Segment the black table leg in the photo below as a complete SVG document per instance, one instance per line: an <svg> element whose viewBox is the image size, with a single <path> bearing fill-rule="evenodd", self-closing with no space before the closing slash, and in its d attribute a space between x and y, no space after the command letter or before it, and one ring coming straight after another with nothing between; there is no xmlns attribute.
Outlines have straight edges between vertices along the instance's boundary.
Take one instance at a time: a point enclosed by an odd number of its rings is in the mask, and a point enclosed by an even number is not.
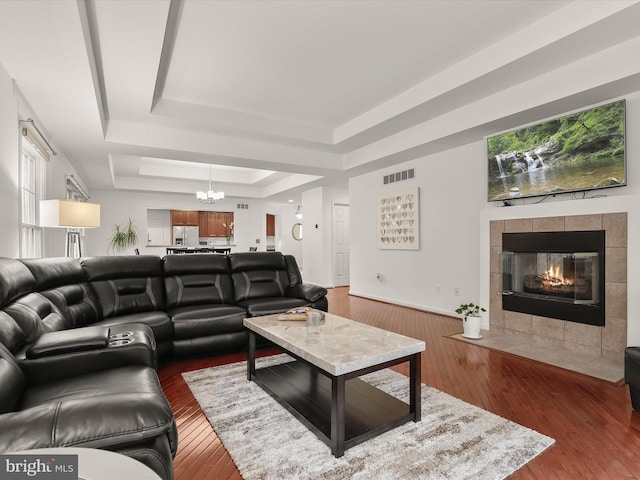
<svg viewBox="0 0 640 480"><path fill-rule="evenodd" d="M417 422L421 420L421 353L418 353L411 356L410 363L410 413L413 414L414 422Z"/></svg>
<svg viewBox="0 0 640 480"><path fill-rule="evenodd" d="M345 380L343 376L332 377L331 402L331 444L332 454L336 457L340 457L344 455L345 447Z"/></svg>
<svg viewBox="0 0 640 480"><path fill-rule="evenodd" d="M256 337L253 332L249 331L249 343L248 350L247 373L247 378L250 382L252 380L252 376L255 375L255 364L256 342Z"/></svg>

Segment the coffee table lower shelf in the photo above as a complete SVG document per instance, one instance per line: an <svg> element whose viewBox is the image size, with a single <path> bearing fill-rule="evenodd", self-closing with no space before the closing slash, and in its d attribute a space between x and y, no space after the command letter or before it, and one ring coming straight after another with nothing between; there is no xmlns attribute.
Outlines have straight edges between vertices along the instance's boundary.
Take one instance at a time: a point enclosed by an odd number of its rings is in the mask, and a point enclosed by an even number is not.
<svg viewBox="0 0 640 480"><path fill-rule="evenodd" d="M334 430L342 428L334 412L332 416L332 383L333 379L302 361L293 361L278 365L257 369L251 378L312 431L331 448L334 456L341 456L347 449L400 425L416 419L408 404L358 378L351 378L344 381L344 448L336 447Z"/></svg>

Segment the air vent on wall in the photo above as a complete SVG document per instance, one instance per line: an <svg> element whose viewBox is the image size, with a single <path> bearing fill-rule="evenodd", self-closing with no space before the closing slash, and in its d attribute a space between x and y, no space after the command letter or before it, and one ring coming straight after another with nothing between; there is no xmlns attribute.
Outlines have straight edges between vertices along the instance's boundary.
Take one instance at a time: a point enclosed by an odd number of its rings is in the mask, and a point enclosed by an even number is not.
<svg viewBox="0 0 640 480"><path fill-rule="evenodd" d="M248 204L237 204L237 209L248 209Z"/></svg>
<svg viewBox="0 0 640 480"><path fill-rule="evenodd" d="M414 168L398 172L383 176L383 184L388 184L397 182L414 178L415 175Z"/></svg>

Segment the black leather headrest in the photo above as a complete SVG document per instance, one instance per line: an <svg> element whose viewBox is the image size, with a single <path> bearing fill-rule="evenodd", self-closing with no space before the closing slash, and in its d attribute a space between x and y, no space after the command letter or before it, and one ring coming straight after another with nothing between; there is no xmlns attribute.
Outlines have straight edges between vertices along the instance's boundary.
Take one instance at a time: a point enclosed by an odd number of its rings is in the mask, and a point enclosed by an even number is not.
<svg viewBox="0 0 640 480"><path fill-rule="evenodd" d="M62 257L50 258L29 259L21 261L29 268L36 281L35 290L42 291L65 285L83 283L87 281L87 276L77 259Z"/></svg>
<svg viewBox="0 0 640 480"><path fill-rule="evenodd" d="M32 291L35 284L35 278L29 269L20 261L15 259L0 257L0 307L4 306L16 299Z"/></svg>
<svg viewBox="0 0 640 480"><path fill-rule="evenodd" d="M286 270L286 263L283 254L279 252L242 252L229 255L230 264L232 272L256 270Z"/></svg>
<svg viewBox="0 0 640 480"><path fill-rule="evenodd" d="M151 255L131 255L129 256L100 256L83 258L80 262L90 281L124 278L155 277L162 277L162 261L160 257Z"/></svg>
<svg viewBox="0 0 640 480"><path fill-rule="evenodd" d="M216 254L186 254L181 255L168 255L163 258L164 265L163 266L165 276L193 274L208 274L229 273L229 262L227 256Z"/></svg>

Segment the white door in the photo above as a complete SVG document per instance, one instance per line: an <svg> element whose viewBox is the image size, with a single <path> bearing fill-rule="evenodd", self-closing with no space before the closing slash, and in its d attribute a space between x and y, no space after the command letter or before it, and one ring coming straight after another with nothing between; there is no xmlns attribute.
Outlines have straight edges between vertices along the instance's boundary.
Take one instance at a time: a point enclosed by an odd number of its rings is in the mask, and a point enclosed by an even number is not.
<svg viewBox="0 0 640 480"><path fill-rule="evenodd" d="M333 204L332 211L333 235L333 280L334 286L348 286L350 283L350 271L349 267L350 261L350 235L349 212L349 205L341 204Z"/></svg>

